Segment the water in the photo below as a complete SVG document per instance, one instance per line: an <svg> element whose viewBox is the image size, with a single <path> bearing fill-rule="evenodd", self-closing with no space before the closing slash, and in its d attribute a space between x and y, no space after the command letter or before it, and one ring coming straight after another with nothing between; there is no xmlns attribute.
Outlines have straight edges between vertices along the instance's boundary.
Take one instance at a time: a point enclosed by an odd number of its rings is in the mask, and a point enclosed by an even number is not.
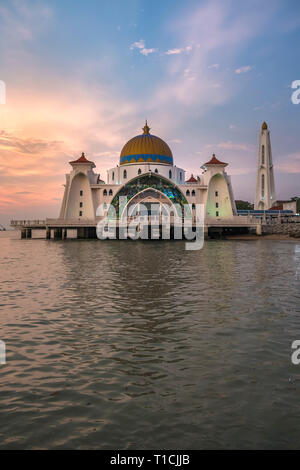
<svg viewBox="0 0 300 470"><path fill-rule="evenodd" d="M13 234L1 234L0 245L1 270L0 275L0 338L7 343L7 365L0 365L0 449L60 448L77 449L123 449L298 448L300 441L300 367L291 364L291 342L300 338L300 255L296 241L208 241L201 251L185 251L182 241L153 242L73 240L57 241L12 239Z"/></svg>

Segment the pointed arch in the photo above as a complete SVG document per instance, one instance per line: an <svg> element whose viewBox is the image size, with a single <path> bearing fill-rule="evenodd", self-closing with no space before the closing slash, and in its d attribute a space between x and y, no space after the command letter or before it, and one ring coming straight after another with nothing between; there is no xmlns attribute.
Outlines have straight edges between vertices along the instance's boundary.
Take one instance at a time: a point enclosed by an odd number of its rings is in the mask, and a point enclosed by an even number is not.
<svg viewBox="0 0 300 470"><path fill-rule="evenodd" d="M127 199L126 204L136 195L146 189L151 188L161 193L167 197L174 204L179 204L182 208L184 204L188 204L186 198L177 185L171 182L166 178L160 175L153 172L150 172L133 178L125 184L120 189L115 195L111 203L114 208L116 212L118 218L120 210L123 211L124 206L119 207L119 197L125 196Z"/></svg>

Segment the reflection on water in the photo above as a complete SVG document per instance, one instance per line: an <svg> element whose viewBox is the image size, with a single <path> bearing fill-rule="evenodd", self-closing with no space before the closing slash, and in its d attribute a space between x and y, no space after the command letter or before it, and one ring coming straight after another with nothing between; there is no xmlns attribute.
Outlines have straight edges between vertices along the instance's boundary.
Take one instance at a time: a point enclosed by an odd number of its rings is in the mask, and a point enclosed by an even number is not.
<svg viewBox="0 0 300 470"><path fill-rule="evenodd" d="M299 367L292 365L290 360L292 340L300 338L299 279L296 275L299 259L295 254L295 242L253 241L211 241L206 243L203 250L188 252L183 241L55 241L10 239L1 237L0 307L1 339L7 343L7 364L0 367L0 409L1 415L0 448L181 448L297 448L300 436Z"/></svg>

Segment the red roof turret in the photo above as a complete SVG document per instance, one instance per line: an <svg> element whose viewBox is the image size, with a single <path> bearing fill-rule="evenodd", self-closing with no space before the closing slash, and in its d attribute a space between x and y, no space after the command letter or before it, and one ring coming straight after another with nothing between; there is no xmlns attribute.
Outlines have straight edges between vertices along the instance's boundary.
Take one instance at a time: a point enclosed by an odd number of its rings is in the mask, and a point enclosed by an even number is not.
<svg viewBox="0 0 300 470"><path fill-rule="evenodd" d="M197 179L194 178L193 173L190 178L188 178L190 179L185 182L187 183L197 183L198 182Z"/></svg>
<svg viewBox="0 0 300 470"><path fill-rule="evenodd" d="M204 164L207 165L222 165L227 166L228 164L219 160L215 157L215 154L213 154L211 160L208 162Z"/></svg>
<svg viewBox="0 0 300 470"><path fill-rule="evenodd" d="M83 151L81 155L77 160L71 161L68 163L73 164L92 164L94 168L95 166L94 162L87 160L84 153Z"/></svg>

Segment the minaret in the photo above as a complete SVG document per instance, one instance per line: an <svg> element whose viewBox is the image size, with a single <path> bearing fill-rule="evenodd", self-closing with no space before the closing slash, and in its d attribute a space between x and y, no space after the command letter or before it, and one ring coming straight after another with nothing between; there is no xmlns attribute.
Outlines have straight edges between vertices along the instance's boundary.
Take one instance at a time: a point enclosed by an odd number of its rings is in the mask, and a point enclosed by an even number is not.
<svg viewBox="0 0 300 470"><path fill-rule="evenodd" d="M256 190L254 210L266 210L270 209L276 200L275 191L272 157L270 134L266 121L262 125L262 129L260 133L259 142L258 164Z"/></svg>

